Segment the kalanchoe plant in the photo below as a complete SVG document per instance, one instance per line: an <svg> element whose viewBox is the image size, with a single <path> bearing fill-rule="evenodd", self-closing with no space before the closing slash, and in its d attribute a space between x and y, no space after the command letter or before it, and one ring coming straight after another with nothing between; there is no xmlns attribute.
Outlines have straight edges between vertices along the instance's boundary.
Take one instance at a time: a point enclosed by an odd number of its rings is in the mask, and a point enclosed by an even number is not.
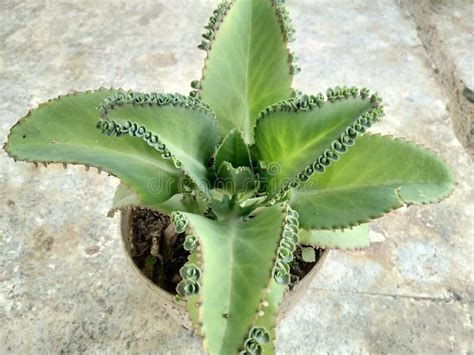
<svg viewBox="0 0 474 355"><path fill-rule="evenodd" d="M204 340L204 348L211 354L249 354L272 353L278 307L291 280L290 267L298 244L316 247L350 249L365 247L369 244L367 222L401 206L436 202L448 195L453 187L453 178L448 168L431 152L412 143L386 136L370 134L366 131L384 115L382 102L378 94L354 87L337 87L315 95L303 94L291 89L293 75L299 72L295 54L288 52L287 43L293 40L294 32L281 0L236 0L222 2L211 16L199 47L207 52L202 78L192 82L193 90L190 95L132 92L110 89L76 93L54 99L31 111L12 128L5 150L15 159L38 163L70 163L97 167L119 178L121 182L114 199L114 210L130 206L141 206L170 214L176 231L186 233L184 248L190 252L189 260L180 271L183 280L177 285L177 294L186 300L190 316Z"/></svg>

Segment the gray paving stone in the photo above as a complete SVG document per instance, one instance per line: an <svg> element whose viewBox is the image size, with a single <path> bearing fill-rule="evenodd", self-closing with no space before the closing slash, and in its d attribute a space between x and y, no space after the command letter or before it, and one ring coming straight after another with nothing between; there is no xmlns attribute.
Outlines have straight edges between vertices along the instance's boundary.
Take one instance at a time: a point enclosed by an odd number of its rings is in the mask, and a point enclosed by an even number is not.
<svg viewBox="0 0 474 355"><path fill-rule="evenodd" d="M297 42L292 45L300 56L303 70L295 85L305 91L317 92L338 84L366 86L380 92L387 105L387 117L375 130L414 140L437 151L455 171L459 185L451 198L437 205L405 208L371 223L371 237L374 242L369 249L352 253L332 252L309 292L298 306L279 326L278 352L282 354L365 353L465 353L473 349L472 319L474 292L472 270L474 207L472 162L453 133L445 92L418 37L414 22L392 1L301 1L288 1L297 31ZM80 167L37 169L25 163L15 163L0 151L0 323L0 353L55 353L64 352L115 353L194 354L200 351L199 340L176 324L139 284L130 270L120 249L117 218L104 218L118 180L93 173L86 174ZM9 127L30 108L49 98L73 89L82 90L102 86L187 93L191 80L199 77L204 54L195 49L202 26L216 1L153 1L128 2L96 1L7 1L0 5L3 20L0 29L0 142L5 141Z"/></svg>
<svg viewBox="0 0 474 355"><path fill-rule="evenodd" d="M288 354L438 354L468 354L472 349L472 320L469 315L473 308L468 305L458 302L428 299L404 298L376 294L358 293L312 289L293 311L292 317L281 324L278 329L281 335L278 341L283 353Z"/></svg>

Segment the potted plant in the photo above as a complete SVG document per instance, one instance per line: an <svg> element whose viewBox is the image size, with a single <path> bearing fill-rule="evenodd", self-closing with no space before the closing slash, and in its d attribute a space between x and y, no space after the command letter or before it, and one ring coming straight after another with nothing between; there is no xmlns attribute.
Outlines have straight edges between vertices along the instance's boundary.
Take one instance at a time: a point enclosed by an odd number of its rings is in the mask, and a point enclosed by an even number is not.
<svg viewBox="0 0 474 355"><path fill-rule="evenodd" d="M31 111L12 128L4 148L13 159L36 163L82 164L106 171L122 180L114 198L112 211L123 210L122 231L127 253L130 258L136 221L155 212L164 222L160 232L150 239L150 254L144 262L147 267L165 268L168 254L180 249L185 256L178 268L174 306L169 293L155 285L153 290L179 314L183 303L203 342L205 350L212 354L247 354L272 353L279 306L288 307L316 272L315 266L301 282L294 271L295 263L314 265L318 250L331 248L354 249L369 246L367 222L403 205L438 202L449 194L455 185L450 170L429 150L403 140L366 132L384 115L381 97L364 88L337 87L315 95L304 94L291 88L293 75L299 72L295 56L286 46L293 39L294 32L282 0L228 0L221 3L211 16L199 48L207 52L202 78L193 82L191 95L134 92L110 89L74 93L51 100ZM295 289L285 299L285 293L290 287ZM165 242L167 252L159 249Z"/></svg>

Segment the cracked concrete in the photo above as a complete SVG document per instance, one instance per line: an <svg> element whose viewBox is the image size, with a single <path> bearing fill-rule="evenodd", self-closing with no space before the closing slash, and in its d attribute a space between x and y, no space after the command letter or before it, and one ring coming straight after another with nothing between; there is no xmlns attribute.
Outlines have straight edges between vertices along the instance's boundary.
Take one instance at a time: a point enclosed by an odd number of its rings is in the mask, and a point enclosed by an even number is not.
<svg viewBox="0 0 474 355"><path fill-rule="evenodd" d="M458 295L452 295L448 297L437 297L421 296L402 294L389 294L368 292L352 291L334 289L314 288L315 290L323 292L326 291L332 292L336 292L349 295L358 295L374 297L404 298L415 301L440 302L450 303L454 301L462 303L474 303L470 300L464 300Z"/></svg>
<svg viewBox="0 0 474 355"><path fill-rule="evenodd" d="M473 254L474 182L472 160L452 130L459 117L452 109L452 94L447 94L440 69L417 29L417 23L397 1L289 0L288 4L297 32L297 42L291 44L301 58L302 72L296 79L296 87L306 92L317 92L339 84L366 86L379 92L386 103L387 117L375 127L374 131L406 137L433 149L453 168L459 184L450 199L435 205L403 208L371 223L371 248L349 253L333 251L303 299L279 326L277 347L279 354L365 354L394 353L466 354L472 352L474 335L472 319L474 294ZM191 333L179 327L149 295L129 269L119 243L118 218L105 218L117 180L93 173L84 173L83 168L52 166L47 169L13 161L0 151L0 320L3 325L0 335L0 353L122 353L195 354L201 351L199 340ZM100 86L187 93L191 80L199 77L204 54L195 48L200 39L201 28L217 1L179 1L143 0L138 3L106 0L95 1L7 0L0 4L2 19L0 30L0 142L5 141L9 127L30 108L47 99L74 89L83 90ZM442 49L453 58L461 57L457 50L472 47L472 30L459 26L449 32L453 42ZM469 1L442 2L443 11L460 13L459 18L470 18ZM472 56L466 56L465 63L472 68Z"/></svg>

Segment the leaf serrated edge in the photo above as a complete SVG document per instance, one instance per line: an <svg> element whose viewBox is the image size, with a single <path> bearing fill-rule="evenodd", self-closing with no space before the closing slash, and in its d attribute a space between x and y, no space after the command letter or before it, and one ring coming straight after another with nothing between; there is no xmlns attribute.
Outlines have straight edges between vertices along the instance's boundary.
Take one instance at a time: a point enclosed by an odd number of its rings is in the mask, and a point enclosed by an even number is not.
<svg viewBox="0 0 474 355"><path fill-rule="evenodd" d="M219 29L227 14L235 3L235 0L223 0L214 11L209 20L207 25L204 28L208 31L201 36L205 39L198 46L199 49L207 51L201 73L201 79L192 81L190 85L193 90L190 92L190 96L195 97L199 97L202 89L201 84L204 79L204 73L207 67L209 56L211 50ZM301 69L299 65L295 64L298 58L288 47L288 43L295 40L294 36L295 32L288 11L281 0L264 0L266 1L270 1L280 24L283 40L288 53L288 60L289 72L293 79L294 75L300 73ZM296 96L296 90L294 90L295 94Z"/></svg>
<svg viewBox="0 0 474 355"><path fill-rule="evenodd" d="M325 250L331 250L350 251L358 251L366 249L370 247L370 244L366 246L362 247L345 248L339 247L328 246L320 243L314 243L312 244L303 244L307 246L308 246Z"/></svg>
<svg viewBox="0 0 474 355"><path fill-rule="evenodd" d="M28 110L27 114L18 120L10 129L7 139L2 148L15 162L19 160L23 162L34 164L35 167L39 167L39 163L42 163L45 168L49 165L63 164L61 165L66 169L68 165L77 166L83 166L87 173L91 167L96 168L99 175L105 167L93 164L72 163L72 162L65 163L61 161L47 161L31 160L27 158L20 158L11 153L7 148L8 143L15 127L20 127L26 120L30 118L33 112L43 107L47 107L52 103L60 100L63 98L82 94L95 93L102 91L117 91L117 93L104 100L109 100L114 97L120 92L125 92L121 89L101 87L97 89L91 89L83 91L72 91L62 95L58 95L57 97L48 99L47 101L42 102L35 107ZM117 178L132 191L133 189L116 175L107 171L108 176L113 176ZM214 119L215 116L211 109ZM202 109L206 109L205 105ZM218 124L216 120L216 124Z"/></svg>
<svg viewBox="0 0 474 355"><path fill-rule="evenodd" d="M122 89L118 89L116 93L103 100L97 109L102 117L107 116L108 111L112 110L117 106L121 107L126 105L157 106L170 106L186 108L207 114L211 118L213 119L213 123L218 126L219 125L215 114L210 106L196 97L187 96L177 93L161 93L153 92L147 93L130 91L126 91Z"/></svg>
<svg viewBox="0 0 474 355"><path fill-rule="evenodd" d="M249 332L255 324L259 316L259 312L261 311L261 305L264 301L268 292L270 286L273 279L273 270L275 266L277 259L277 251L279 247L279 243L275 250L274 256L272 260L272 268L271 266L268 282L261 291L260 301L258 303L254 319L246 332ZM288 213L289 205L283 203L282 206L285 210L282 221L282 225L281 229L280 240L281 241L284 228L286 225L286 221ZM246 339L243 338L242 345L245 343ZM241 350L243 349L238 349Z"/></svg>
<svg viewBox="0 0 474 355"><path fill-rule="evenodd" d="M201 306L203 302L202 297L202 289L196 294L197 300L194 306L199 308L198 310L199 318L197 322L192 321L192 327L201 338L202 340L203 346L206 350L205 343L205 337L202 331L202 322L200 317L200 313ZM205 266L202 251L202 247L201 242L199 237L195 251L196 255L195 256L199 267L201 271L201 278L203 277L205 270ZM187 218L178 211L176 211L175 215L179 215L186 220L186 230L191 232L190 234L196 235L192 226ZM175 228L179 227L175 224L175 219L173 217L171 220ZM189 302L189 297L184 298L186 303ZM188 257L188 263L190 258Z"/></svg>
<svg viewBox="0 0 474 355"><path fill-rule="evenodd" d="M182 298L178 295L175 289L176 294L175 297L175 301L179 304L183 304L186 310L188 318L191 323L191 327L199 336L199 328L192 317L189 310L190 302L195 302L194 307L198 307L197 303L200 302L195 300L199 294L186 297ZM197 245L195 249L191 251L188 257L186 262L182 267L192 264L198 264L198 267L201 272L201 279L202 277L202 266L200 261L199 252L199 245ZM191 296L194 299L190 299Z"/></svg>
<svg viewBox="0 0 474 355"><path fill-rule="evenodd" d="M260 120L271 117L271 113L310 111L314 109L318 109L327 104L359 97L367 101L372 105L372 109L359 116L352 124L348 126L341 136L332 142L322 155L316 158L313 163L309 165L284 185L280 189L267 203L271 205L284 198L291 188L296 188L308 181L314 173L322 174L331 165L332 161L338 160L340 154L344 154L355 142L356 138L365 133L367 129L380 120L384 115L382 100L377 93L371 94L367 88L360 89L354 86L350 87L344 86L338 87L326 89L326 95L319 93L315 95L302 95L278 102L266 108L258 114L256 128Z"/></svg>
<svg viewBox="0 0 474 355"><path fill-rule="evenodd" d="M444 165L448 167L448 170L453 182L453 188L438 198L417 204L408 203L403 200L399 193L400 186L396 188L396 193L400 203L398 205L392 206L384 210L382 213L373 215L365 219L361 219L354 222L342 225L332 226L328 228L309 229L305 228L300 228L306 231L319 230L339 230L343 231L344 229L358 226L380 218L404 206L419 205L425 205L439 203L448 198L453 194L458 183L455 175L446 163L444 159L437 155L435 153L432 149L425 146L419 143L414 142L404 138L405 137L394 137L393 135L389 135L378 133L373 134L367 134L370 136L389 138L415 147L423 149L433 156L440 160Z"/></svg>
<svg viewBox="0 0 474 355"><path fill-rule="evenodd" d="M227 161L223 161L218 171L218 175L224 167L230 170L234 170L237 174L242 173L242 172L250 174L251 176L255 176L255 173L249 167L245 166L234 167L231 163Z"/></svg>
<svg viewBox="0 0 474 355"><path fill-rule="evenodd" d="M254 320L249 330L253 327L257 325L258 319L264 315L260 312L264 312L265 307L264 305L271 290L271 286L273 282L279 283L274 279L273 273L278 259L277 253L280 246L281 241L285 239L284 234L285 228L289 223L289 212L292 208L287 204L283 204L283 208L285 209L283 218L281 226L280 239L278 243L273 261L274 264L272 269L272 273L266 288L265 288L263 292L263 296L260 301L258 307ZM274 347L276 338L274 336L279 312L277 311L273 316L271 320L272 324L273 324L272 328L268 329L267 330L270 336L270 341ZM279 307L282 303L284 299L284 294L282 298L277 306ZM285 293L288 291L288 287L284 286L282 286L287 288L283 292Z"/></svg>
<svg viewBox="0 0 474 355"><path fill-rule="evenodd" d="M46 168L50 165L62 165L65 170L70 165L80 167L84 167L85 171L89 172L91 166L97 169L97 174L101 174L104 167L96 165L76 163L70 162L66 163L59 161L38 161L20 158L8 151L7 146L8 143L12 134L13 129L18 126L19 127L28 119L30 118L33 112L43 107L49 106L53 102L58 101L63 98L82 94L95 93L101 91L116 91L119 89L101 87L97 89L91 89L83 91L72 91L49 99L40 103L35 107L28 110L27 114L18 120L10 129L7 137L7 141L3 144L2 149L16 162L21 161L27 164L33 164L36 168L40 167L39 162ZM107 176L113 176L120 180L129 190L134 191L129 185L113 173L107 172ZM112 209L107 212L107 217L113 217L119 209ZM139 205L130 205L130 207L143 207Z"/></svg>
<svg viewBox="0 0 474 355"><path fill-rule="evenodd" d="M259 312L261 311L261 307L266 298L269 288L273 279L273 272L277 259L277 251L279 247L278 243L274 256L272 266L269 273L269 280L268 284L264 286L261 292L261 296L256 309L255 316L251 326L249 327L249 331L255 324L259 316ZM203 324L201 308L199 306L199 319L198 323L195 327L196 332L198 333L202 340L203 346L205 350L209 350L206 343L206 336L201 329ZM202 251L202 246L199 241L196 250L196 256L199 262L199 267L203 275L205 272L205 265L203 256ZM282 204L281 207L285 209L282 221L281 233L280 238L280 243L283 238L283 234L288 218L288 211L292 208L287 204ZM202 291L197 294L198 299L197 304L198 302L200 306L204 303L201 297ZM192 225L187 219L187 228L193 231ZM246 341L243 339L242 344Z"/></svg>
<svg viewBox="0 0 474 355"><path fill-rule="evenodd" d="M256 324L261 314L264 302L265 302L270 291L271 286L272 282L276 282L273 275L276 264L278 260L278 256L277 254L280 247L280 243L284 238L284 234L285 228L288 224L288 220L289 210L292 208L287 204L282 204L282 208L284 209L284 212L281 225L280 239L275 250L274 256L272 260L273 264L268 282L261 292L260 300L258 303L254 318L254 319L249 327L247 332L249 332ZM266 331L271 335L276 326L276 319L278 315L278 311L275 317L275 327ZM274 342L275 339L270 338L270 341ZM243 340L243 345L248 338ZM238 350L244 350L243 348Z"/></svg>
<svg viewBox="0 0 474 355"><path fill-rule="evenodd" d="M201 250L201 246L199 238L197 238L195 246L191 249L185 249L191 252L190 253L185 264L180 270L181 280L176 287L176 294L179 295L179 285L189 280L182 273L182 269L192 264L195 266L194 262L198 263L197 268L199 271L199 276L191 278L198 287L197 292L194 288L193 294L183 295L179 298L187 303L195 300L190 300L190 297L194 297L198 298L201 293L202 285L201 287L204 268ZM179 211L171 212L171 222L174 228L177 233L186 233L186 239L191 235L193 235L192 230L189 224L189 220ZM198 333L199 331L190 315L188 309L188 315L192 322L192 326ZM199 299L196 303L200 303ZM197 260L193 260L194 257ZM197 307L197 304L193 305Z"/></svg>
<svg viewBox="0 0 474 355"><path fill-rule="evenodd" d="M371 244L370 240L369 239L369 244L365 246L358 247L346 248L335 246L329 246L323 243L316 242L312 243L307 243L301 242L301 245L308 246L324 250L324 249L331 250L352 251L356 251L363 250L369 248ZM338 232L343 232L348 229L350 230L353 228L345 228L347 229L335 230L329 230L335 233ZM319 230L309 230L309 232L314 231L314 232L321 231L325 231L323 230L317 229ZM301 228L301 230L308 231L308 230Z"/></svg>
<svg viewBox="0 0 474 355"><path fill-rule="evenodd" d="M242 130L235 128L230 131L222 140L217 146L216 150L213 156L214 158L217 157L217 156L224 145L225 143L230 137L234 132L238 132L244 143L246 147L248 155L249 163L250 164L252 163L252 159L250 151L248 146L243 139L242 133L243 134ZM213 165L213 169L217 172L220 167L215 166L215 160Z"/></svg>
<svg viewBox="0 0 474 355"><path fill-rule="evenodd" d="M120 124L113 120L106 119L107 114L118 107L122 107L129 105L164 107L168 106L177 107L194 110L198 112L206 114L212 121L219 132L219 124L213 111L210 106L195 97L185 96L178 93L173 94L159 93L154 92L150 93L144 93L119 90L117 93L104 100L97 108L102 118L97 123L97 128L101 130L103 134L110 136L114 135L119 137L127 133L131 136L141 138L150 146L160 153L162 158L166 160L171 160L176 168L181 170L187 178L191 180L198 188L204 192L208 191L209 187L193 178L186 168L160 139L156 133L149 130L144 125L140 125L130 120L125 120L125 124Z"/></svg>
<svg viewBox="0 0 474 355"><path fill-rule="evenodd" d="M181 180L183 184L187 181L186 177L191 181L200 189L205 192L208 192L208 187L192 178L189 173L183 165L158 137L154 132L150 131L144 126L138 126L138 124L127 119L124 124L119 124L114 120L102 119L97 122L97 128L100 129L102 134L109 136L115 135L116 137L120 137L128 133L130 137L140 138L151 147L161 154L161 158L165 160L170 160L176 168L182 171L186 178Z"/></svg>
<svg viewBox="0 0 474 355"><path fill-rule="evenodd" d="M296 63L299 59L293 51L292 53L288 47L288 43L296 41L295 34L295 30L292 23L291 18L287 9L284 5L284 0L271 0L276 14L280 23L281 31L283 38L285 44L288 52L288 62L290 73L293 79L295 75L301 73L301 67ZM297 94L295 89L295 91L295 97Z"/></svg>
<svg viewBox="0 0 474 355"><path fill-rule="evenodd" d="M196 48L206 51L206 55L203 66L201 70L201 79L192 81L191 84L192 91L190 92L190 96L195 97L199 97L202 89L201 84L204 78L204 73L207 67L208 62L209 58L209 53L212 47L213 42L214 42L220 27L224 19L228 12L234 4L234 0L223 0L217 7L213 12L208 21L208 24L203 28L207 31L201 36L205 39Z"/></svg>
<svg viewBox="0 0 474 355"><path fill-rule="evenodd" d="M33 112L45 106L49 106L53 102L58 101L63 98L80 94L95 93L104 90L108 91L112 91L117 90L113 88L109 88L101 87L97 89L91 89L84 91L72 91L49 99L40 103L34 108L29 109L26 115L20 118L10 129L6 141L1 148L15 161L23 161L29 163L33 163L36 167L39 163L43 163L43 165L47 166L47 164L64 164L63 162L57 161L39 161L31 160L27 158L23 159L16 156L9 151L7 146L10 140L11 135L14 128L19 127L31 116ZM65 164L84 166L88 170L90 166L96 167L98 169L102 169L103 167L85 164L75 163L67 163Z"/></svg>
<svg viewBox="0 0 474 355"><path fill-rule="evenodd" d="M91 89L83 91L71 91L66 94L56 96L40 103L35 107L28 110L27 114L19 119L11 128L7 137L7 141L3 144L2 149L16 162L21 161L27 164L33 164L36 168L40 167L39 162L46 168L50 165L57 165L61 164L65 170L70 165L80 167L80 166L84 167L85 171L88 172L92 166L97 169L97 174L101 174L104 167L90 164L72 163L70 162L66 163L59 161L52 161L50 160L46 161L32 160L20 158L8 151L7 146L8 143L12 134L13 129L18 126L19 127L29 118L30 118L33 112L43 107L48 106L53 102L58 101L63 98L66 97L83 94L93 93L101 91L114 91L118 89L102 87L96 89ZM134 190L121 179L114 174L107 171L107 176L111 176L115 177L130 190ZM114 211L110 210L107 214L107 217L113 217L118 209ZM129 207L143 207L138 205L134 206Z"/></svg>
<svg viewBox="0 0 474 355"><path fill-rule="evenodd" d="M140 138L151 147L161 154L161 156L164 160L168 160L172 161L175 167L182 170L182 164L172 153L165 144L161 142L158 135L147 129L145 125L140 125L130 120L125 120L124 124L117 123L115 120L102 118L97 123L97 127L103 135L120 137L126 134L135 138Z"/></svg>
<svg viewBox="0 0 474 355"><path fill-rule="evenodd" d="M19 127L28 119L30 118L33 112L43 107L49 106L53 102L58 101L63 98L81 94L94 93L101 91L115 91L118 89L101 87L97 89L91 89L83 91L71 91L66 94L59 95L42 102L35 107L28 110L27 114L19 119L10 129L6 141L3 145L2 148L15 162L20 161L30 164L34 164L35 167L39 167L40 162L46 169L50 165L62 164L65 169L69 165L76 166L80 166L84 167L87 173L91 167L96 168L99 175L106 169L102 166L91 164L86 164L69 162L65 163L61 161L50 160L46 161L38 160L34 160L26 158L21 158L10 152L7 147L14 128ZM121 180L118 176L107 171L108 176L113 176Z"/></svg>

